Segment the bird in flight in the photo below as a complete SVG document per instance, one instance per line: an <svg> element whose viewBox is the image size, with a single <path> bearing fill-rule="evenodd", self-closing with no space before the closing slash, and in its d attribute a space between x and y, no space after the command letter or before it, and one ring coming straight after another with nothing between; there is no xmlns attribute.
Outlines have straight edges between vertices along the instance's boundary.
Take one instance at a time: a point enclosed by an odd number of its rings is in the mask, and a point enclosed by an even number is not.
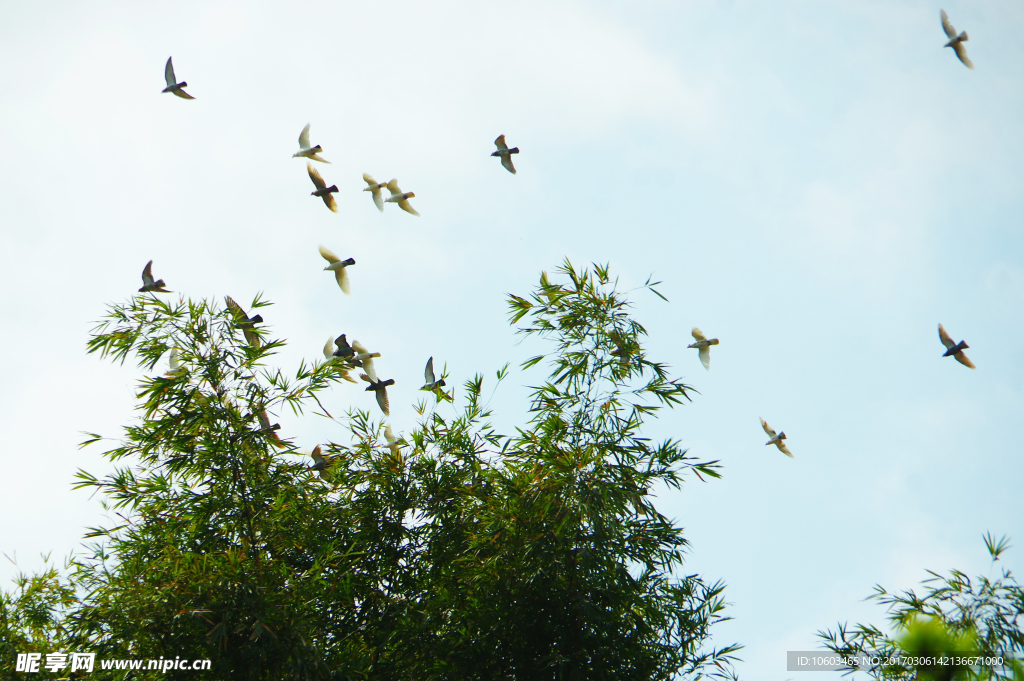
<svg viewBox="0 0 1024 681"><path fill-rule="evenodd" d="M172 292L165 289L165 283L163 279L161 279L154 281L151 269L153 261L151 259L147 264L142 274L143 285L139 290L139 292Z"/></svg>
<svg viewBox="0 0 1024 681"><path fill-rule="evenodd" d="M195 98L187 93L182 89L188 85L185 81L178 83L175 76L171 57L169 57L166 63L165 70L165 79L167 86L162 92L165 93L170 92L179 97L190 100Z"/></svg>
<svg viewBox="0 0 1024 681"><path fill-rule="evenodd" d="M967 67L973 70L974 66L968 55L965 46L962 44L970 39L966 31L957 34L956 30L951 23L945 10L940 10L941 21L943 29L947 36L950 40L943 47L951 47L960 61Z"/></svg>
<svg viewBox="0 0 1024 681"><path fill-rule="evenodd" d="M421 390L433 391L445 385L443 378L439 379L435 379L432 356L431 356L426 364L424 373L425 383Z"/></svg>
<svg viewBox="0 0 1024 681"><path fill-rule="evenodd" d="M355 264L354 258L349 258L343 261L325 246L319 245L319 251L322 257L329 262L328 266L323 269L326 271L333 271L339 286L345 295L350 295L350 281L347 272L347 267Z"/></svg>
<svg viewBox="0 0 1024 681"><path fill-rule="evenodd" d="M372 380L365 372L359 377L370 384L365 390L375 392L378 405L386 417L390 415L388 395L387 396L386 387L396 384L392 378L384 381L374 379Z"/></svg>
<svg viewBox="0 0 1024 681"><path fill-rule="evenodd" d="M334 475L330 470L336 457L327 458L322 455L321 445L318 445L309 453L314 462L312 469L318 472L320 478L330 483L334 482Z"/></svg>
<svg viewBox="0 0 1024 681"><path fill-rule="evenodd" d="M420 215L411 205L408 201L409 198L414 198L415 194L412 192L403 193L397 183L397 179L393 179L386 185L392 195L385 199L385 202L397 203L401 209L411 214L418 216Z"/></svg>
<svg viewBox="0 0 1024 681"><path fill-rule="evenodd" d="M331 194L339 191L336 185L332 185L331 187L327 187L319 172L307 160L307 169L309 176L313 183L317 188L311 195L321 197L328 208L333 212L338 212L337 204L334 198Z"/></svg>
<svg viewBox="0 0 1024 681"><path fill-rule="evenodd" d="M963 351L969 347L963 339L958 343L954 342L940 322L938 329L940 340L947 349L942 357L952 356L960 363L969 368L976 369L976 367Z"/></svg>
<svg viewBox="0 0 1024 681"><path fill-rule="evenodd" d="M512 174L516 174L516 170L511 159L511 155L520 153L518 147L508 148L505 139L505 135L501 134L494 142L498 150L490 155L500 157L502 166Z"/></svg>
<svg viewBox="0 0 1024 681"><path fill-rule="evenodd" d="M337 365L337 370L340 377L352 383L358 382L350 376L348 368L344 367L339 353L345 352L346 348L350 356L353 351L345 339L345 334L343 334L337 339L329 338L326 343L323 349L323 353L326 361Z"/></svg>
<svg viewBox="0 0 1024 681"><path fill-rule="evenodd" d="M266 410L262 410L258 415L258 419L261 426L260 432L266 435L273 445L278 448L285 448L286 446L279 437L276 431L280 428L280 424L270 424L268 415Z"/></svg>
<svg viewBox="0 0 1024 681"><path fill-rule="evenodd" d="M787 437L784 432L778 433L770 427L764 419L760 417L760 422L765 432L768 434L771 439L766 444L766 446L775 444L780 451L791 458L795 458L783 442Z"/></svg>
<svg viewBox="0 0 1024 681"><path fill-rule="evenodd" d="M300 134L299 140L300 150L293 154L293 158L298 157L303 157L329 164L331 163L317 154L322 151L321 145L310 147L309 136L310 125L308 122Z"/></svg>
<svg viewBox="0 0 1024 681"><path fill-rule="evenodd" d="M692 336L697 342L686 346L689 348L695 348L699 349L699 359L708 371L710 368L710 346L719 344L719 339L707 339L698 327L693 327L692 332Z"/></svg>
<svg viewBox="0 0 1024 681"><path fill-rule="evenodd" d="M177 347L172 347L168 359L168 371L166 375L169 377L174 377L186 372L185 368L181 364Z"/></svg>
<svg viewBox="0 0 1024 681"><path fill-rule="evenodd" d="M258 314L250 318L239 304L234 301L230 296L224 296L227 306L234 316L236 320L236 325L242 330L248 344L255 349L261 346L260 340L254 329L254 325L263 322L262 316Z"/></svg>
<svg viewBox="0 0 1024 681"><path fill-rule="evenodd" d="M384 435L388 443L388 447L394 456L398 455L400 447L398 443L398 440L394 435L390 424L385 426Z"/></svg>
<svg viewBox="0 0 1024 681"><path fill-rule="evenodd" d="M389 185L386 183L379 183L371 176L367 173L363 173L363 179L369 186L362 190L371 192L374 203L381 213L384 209L384 201L381 190Z"/></svg>
<svg viewBox="0 0 1024 681"><path fill-rule="evenodd" d="M333 342L337 349L331 353L331 356L342 359L346 359L353 356L355 354L355 350L347 343L346 334L342 334L333 341ZM324 354L328 356L328 347L325 345Z"/></svg>
<svg viewBox="0 0 1024 681"><path fill-rule="evenodd" d="M326 458L322 456L321 446L317 445L311 452L310 455L314 462L312 469L318 472L322 472L327 468L328 462Z"/></svg>
<svg viewBox="0 0 1024 681"><path fill-rule="evenodd" d="M369 352L358 340L354 340L351 346L354 353L345 360L350 364L362 368L376 380L376 374L372 363L372 359L381 357L380 352Z"/></svg>

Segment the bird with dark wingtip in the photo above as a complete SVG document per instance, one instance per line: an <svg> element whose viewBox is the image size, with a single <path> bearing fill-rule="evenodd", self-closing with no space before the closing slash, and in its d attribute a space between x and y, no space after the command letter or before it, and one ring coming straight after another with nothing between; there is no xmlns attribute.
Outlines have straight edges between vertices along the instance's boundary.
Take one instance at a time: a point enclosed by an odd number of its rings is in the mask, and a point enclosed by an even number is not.
<svg viewBox="0 0 1024 681"><path fill-rule="evenodd" d="M502 166L508 170L511 174L516 174L516 170L511 159L511 155L520 153L518 147L508 148L505 140L505 136L503 133L493 142L498 149L490 155L500 157Z"/></svg>
<svg viewBox="0 0 1024 681"><path fill-rule="evenodd" d="M338 208L336 202L332 194L339 191L336 185L328 187L317 169L313 167L311 163L307 160L307 170L310 178L317 189L310 194L321 198L326 206L333 212L338 213Z"/></svg>
<svg viewBox="0 0 1024 681"><path fill-rule="evenodd" d="M143 285L138 292L171 292L164 288L166 285L163 279L154 280L152 273L152 267L153 261L151 260L146 265L142 274Z"/></svg>
<svg viewBox="0 0 1024 681"><path fill-rule="evenodd" d="M976 367L963 351L969 347L963 339L958 343L954 342L940 322L938 329L940 340L947 349L942 356L945 357L952 356L960 363L965 366L972 369L976 369Z"/></svg>
<svg viewBox="0 0 1024 681"><path fill-rule="evenodd" d="M171 57L169 57L165 66L165 80L167 87L161 91L164 93L170 92L181 98L188 99L196 99L194 97L185 92L182 88L187 87L187 82L183 81L179 83L176 79L174 71Z"/></svg>

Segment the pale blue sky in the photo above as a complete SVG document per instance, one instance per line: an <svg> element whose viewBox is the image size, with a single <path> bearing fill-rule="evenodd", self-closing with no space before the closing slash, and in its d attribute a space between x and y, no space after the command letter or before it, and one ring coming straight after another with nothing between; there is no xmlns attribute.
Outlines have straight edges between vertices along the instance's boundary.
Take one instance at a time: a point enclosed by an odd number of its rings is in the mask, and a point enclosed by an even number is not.
<svg viewBox="0 0 1024 681"><path fill-rule="evenodd" d="M637 292L636 316L651 331L651 356L669 363L702 394L652 427L651 435L680 437L696 456L723 460L725 480L691 484L661 500L694 545L688 569L726 580L733 621L716 629L715 643L745 643L739 673L746 679L839 678L837 674L785 672L786 651L817 647L814 632L843 620L883 623L883 610L861 601L877 582L894 589L915 587L928 569L987 572L982 532L1012 535L1008 566L1024 572L1024 471L1017 439L1024 399L1024 229L1024 135L1024 7L1012 1L943 2L955 26L969 32L973 73L944 48L938 4L916 1L452 2L324 3L183 2L159 7L109 2L11 5L0 28L0 193L5 376L1 386L0 548L30 569L44 550L61 557L77 547L84 526L103 521L97 500L69 489L75 469L106 470L99 448L76 450L83 430L114 436L132 417L135 370L85 355L85 341L107 304L134 294L147 259L172 290L194 297L231 295L245 305L260 291L277 304L262 315L290 344L279 363L290 372L301 358L316 359L327 336L345 332L384 354L378 368L398 381L390 397L396 431L412 428L424 361L447 362L455 383L536 353L506 325L505 293L523 294L567 255L578 264L608 261L626 289L654 274L670 303ZM339 188L337 216L315 199L302 160L290 158L304 124L332 164L320 169ZM419 219L390 207L381 216L361 188L363 171L415 193ZM534 373L512 374L491 402L505 431L521 419ZM341 295L316 250L318 243L355 260L351 299ZM337 425L281 415L282 427L301 442L342 438ZM936 323L969 343L977 372L942 357ZM707 372L687 345L693 325L720 339ZM489 156L499 133L521 149L514 178ZM195 102L159 93L168 54ZM758 416L787 433L794 461L765 446ZM370 394L336 389L327 405L376 409Z"/></svg>

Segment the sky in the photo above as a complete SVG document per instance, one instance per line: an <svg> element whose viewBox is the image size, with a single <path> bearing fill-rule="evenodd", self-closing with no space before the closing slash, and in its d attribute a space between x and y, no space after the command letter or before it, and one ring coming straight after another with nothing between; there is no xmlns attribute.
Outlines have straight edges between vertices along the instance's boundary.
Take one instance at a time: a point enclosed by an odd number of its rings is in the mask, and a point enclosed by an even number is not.
<svg viewBox="0 0 1024 681"><path fill-rule="evenodd" d="M105 522L99 499L71 489L76 470L110 471L100 445L78 449L86 431L114 438L136 417L133 385L144 373L86 353L86 341L108 306L135 294L146 261L177 295L249 302L260 292L275 305L262 313L272 334L290 345L275 358L287 373L319 355L325 339L344 332L382 354L377 370L397 380L389 393L396 432L410 431L427 356L458 385L478 372L493 389L495 371L546 349L508 326L506 294L525 295L567 256L576 266L608 262L649 334L648 353L696 389L694 401L650 423L649 436L679 438L695 458L720 460L724 478L658 494L658 507L682 526L691 545L685 569L725 583L731 620L713 630L714 644L742 643L741 679L839 679L835 672L786 672L786 651L818 649L816 632L845 621L884 624L884 609L864 600L878 583L892 590L915 588L930 570L989 573L982 534L1009 535L1014 545L999 564L1024 572L1024 467L1017 439L1024 399L1024 191L1024 6L1008 0L944 0L954 26L969 33L970 72L944 44L937 3L913 0L685 0L465 2L203 2L18 3L6 8L0 32L0 234L4 377L0 385L0 550L18 562L0 561L0 583L80 549L84 529ZM490 396L498 431L509 432L525 417L529 388L543 379L543 366L512 373ZM337 215L312 196L303 160L290 158L305 123L331 163L318 169L339 190ZM381 215L363 190L363 172L414 192L419 219L388 205ZM279 413L283 432L305 446L344 438L340 425ZM345 298L317 252L318 243L356 261ZM936 329L939 322L969 346L976 372L943 357ZM720 339L707 372L688 345L693 325ZM375 410L371 392L334 388L325 405ZM170 55L194 102L163 94L163 64ZM520 150L515 177L489 156L499 133ZM766 446L759 416L787 434L793 460ZM668 303L638 288L652 274Z"/></svg>

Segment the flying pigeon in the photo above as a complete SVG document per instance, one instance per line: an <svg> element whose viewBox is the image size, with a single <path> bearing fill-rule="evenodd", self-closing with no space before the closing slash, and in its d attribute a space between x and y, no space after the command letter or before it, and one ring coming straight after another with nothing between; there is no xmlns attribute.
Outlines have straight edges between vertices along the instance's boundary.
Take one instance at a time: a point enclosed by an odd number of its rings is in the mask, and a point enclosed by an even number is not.
<svg viewBox="0 0 1024 681"><path fill-rule="evenodd" d="M355 350L347 343L346 334L342 334L333 341L337 349L331 354L335 357L343 359L349 358L355 354ZM325 345L324 353L327 354L328 349Z"/></svg>
<svg viewBox="0 0 1024 681"><path fill-rule="evenodd" d="M307 170L310 178L317 188L311 195L321 197L328 208L333 212L338 212L337 204L334 198L331 194L339 191L336 185L328 187L317 170L307 160Z"/></svg>
<svg viewBox="0 0 1024 681"><path fill-rule="evenodd" d="M354 258L349 258L343 261L325 246L319 245L319 251L322 257L330 263L324 270L329 270L334 272L338 284L341 289L346 295L350 295L350 286L349 277L347 273L347 267L355 264Z"/></svg>
<svg viewBox="0 0 1024 681"><path fill-rule="evenodd" d="M340 361L336 355L342 351L343 345L349 352L353 352L345 340L344 334L337 339L329 338L326 343L323 349L323 353L326 361L338 365L337 371L341 378L356 384L356 380L351 377L347 368L342 367L338 362ZM342 344L337 344L339 340ZM336 346L339 349L335 350Z"/></svg>
<svg viewBox="0 0 1024 681"><path fill-rule="evenodd" d="M512 174L516 174L516 170L512 162L511 155L520 153L518 147L508 148L505 139L505 135L501 134L494 142L498 150L490 155L500 157L502 166Z"/></svg>
<svg viewBox="0 0 1024 681"><path fill-rule="evenodd" d="M258 418L261 426L261 432L266 435L273 445L278 448L285 448L286 446L279 437L276 432L281 426L278 424L270 424L268 415L265 409L258 414Z"/></svg>
<svg viewBox="0 0 1024 681"><path fill-rule="evenodd" d="M794 458L793 454L787 448L783 441L787 437L784 432L778 433L771 428L763 418L760 418L761 425L771 439L766 444L766 446L775 444L780 451L791 458Z"/></svg>
<svg viewBox="0 0 1024 681"><path fill-rule="evenodd" d="M361 367L369 376L373 382L377 382L377 376L372 359L381 357L380 353L370 353L358 340L354 340L351 346L353 353L347 360L350 364Z"/></svg>
<svg viewBox="0 0 1024 681"><path fill-rule="evenodd" d="M172 377L179 375L185 372L185 370L182 366L179 360L178 347L171 347L170 354L168 360L168 369L167 376Z"/></svg>
<svg viewBox="0 0 1024 681"><path fill-rule="evenodd" d="M234 316L236 320L236 324L242 331L250 347L259 348L261 345L259 337L254 330L254 325L263 322L262 316L258 314L250 318L241 307L229 296L224 296L227 306Z"/></svg>
<svg viewBox="0 0 1024 681"><path fill-rule="evenodd" d="M334 483L334 474L329 470L333 464L334 457L328 458L322 455L321 446L318 445L309 453L315 464L311 468L319 473L320 478L328 482Z"/></svg>
<svg viewBox="0 0 1024 681"><path fill-rule="evenodd" d="M321 145L310 147L309 140L309 135L310 125L308 122L300 134L299 140L300 150L293 154L293 158L298 157L303 157L329 164L330 162L317 155L322 151Z"/></svg>
<svg viewBox="0 0 1024 681"><path fill-rule="evenodd" d="M327 459L322 456L321 450L321 446L317 445L311 452L310 455L314 462L312 469L318 472L324 471L327 466Z"/></svg>
<svg viewBox="0 0 1024 681"><path fill-rule="evenodd" d="M940 323L938 329L940 339L942 343L947 349L942 357L952 356L959 362L965 366L972 369L977 368L965 354L963 350L970 347L962 340L958 343L954 342Z"/></svg>
<svg viewBox="0 0 1024 681"><path fill-rule="evenodd" d="M693 327L692 332L693 337L697 342L686 346L689 348L699 348L699 359L708 371L710 368L710 346L719 344L719 339L707 339L698 327Z"/></svg>
<svg viewBox="0 0 1024 681"><path fill-rule="evenodd" d="M950 39L944 46L952 48L961 62L970 69L974 70L974 66L967 54L966 49L963 43L969 40L967 32L963 31L958 35L955 28L953 27L945 10L940 10L943 30Z"/></svg>
<svg viewBox="0 0 1024 681"><path fill-rule="evenodd" d="M384 435L388 443L388 447L393 455L397 456L399 452L399 446L397 438L394 435L390 424L385 426Z"/></svg>
<svg viewBox="0 0 1024 681"><path fill-rule="evenodd" d="M387 396L386 387L396 384L393 379L389 379L381 381L375 378L372 380L365 372L359 377L370 384L365 390L375 392L378 404L386 417L390 415L388 395Z"/></svg>
<svg viewBox="0 0 1024 681"><path fill-rule="evenodd" d="M363 180L370 186L362 190L371 192L373 200L381 213L384 209L384 201L381 190L389 185L386 183L379 183L374 180L374 178L367 173L363 173Z"/></svg>
<svg viewBox="0 0 1024 681"><path fill-rule="evenodd" d="M171 57L169 57L165 66L165 79L167 86L162 92L165 93L170 92L179 97L190 100L195 98L187 93L182 89L188 85L185 81L178 83L175 76Z"/></svg>
<svg viewBox="0 0 1024 681"><path fill-rule="evenodd" d="M420 215L411 205L408 201L409 198L414 198L415 194L412 192L403 193L397 183L397 179L393 179L386 185L392 195L385 199L385 202L397 203L400 208L409 213L418 216Z"/></svg>
<svg viewBox="0 0 1024 681"><path fill-rule="evenodd" d="M171 292L164 288L166 284L162 279L154 281L151 269L153 261L151 260L146 265L142 274L143 285L139 290L139 292Z"/></svg>
<svg viewBox="0 0 1024 681"><path fill-rule="evenodd" d="M432 391L440 387L445 386L445 382L443 378L439 379L435 379L432 357L430 357L425 367L424 378L425 376L425 384L420 390L425 390Z"/></svg>

